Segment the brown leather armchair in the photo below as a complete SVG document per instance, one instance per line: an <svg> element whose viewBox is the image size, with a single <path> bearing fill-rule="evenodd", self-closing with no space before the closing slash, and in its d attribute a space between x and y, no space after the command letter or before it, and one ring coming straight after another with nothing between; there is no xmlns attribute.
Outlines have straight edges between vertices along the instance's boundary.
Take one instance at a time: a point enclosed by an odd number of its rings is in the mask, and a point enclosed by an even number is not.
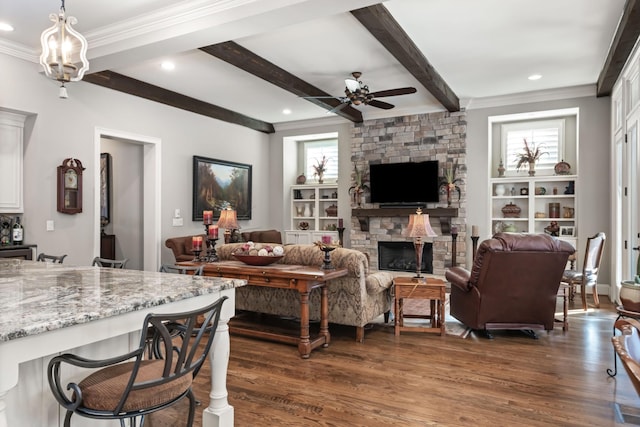
<svg viewBox="0 0 640 427"><path fill-rule="evenodd" d="M195 255L192 251L193 244L192 239L193 235L188 235L190 236L185 236L169 238L165 240L165 246L171 249L174 255L176 262L187 261L192 261ZM201 233L202 238L206 240L206 235Z"/></svg>
<svg viewBox="0 0 640 427"><path fill-rule="evenodd" d="M497 233L493 238L483 241L478 248L471 273L462 267L454 267L446 271L445 276L451 283L450 314L472 329L482 330L491 338L490 329L521 329L526 330L539 329L552 330L554 326L554 318L558 289L569 255L575 252L575 248L569 243L544 234L504 233Z"/></svg>

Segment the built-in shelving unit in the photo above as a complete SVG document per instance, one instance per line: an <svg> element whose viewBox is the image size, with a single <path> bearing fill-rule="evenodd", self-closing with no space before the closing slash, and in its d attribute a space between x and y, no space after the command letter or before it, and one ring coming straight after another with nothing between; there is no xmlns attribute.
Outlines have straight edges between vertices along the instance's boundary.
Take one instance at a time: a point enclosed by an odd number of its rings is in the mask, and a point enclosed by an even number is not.
<svg viewBox="0 0 640 427"><path fill-rule="evenodd" d="M290 230L285 230L285 243L306 244L321 240L323 236L330 236L333 241L339 241L338 229L338 184L317 184L315 185L295 185L291 187L291 225ZM304 227L305 223L309 226Z"/></svg>
<svg viewBox="0 0 640 427"><path fill-rule="evenodd" d="M555 221L560 228L558 237L570 241L575 247L579 230L577 226L577 204L576 175L556 175L536 177L508 177L494 178L490 180L491 190L491 229L494 233L501 231L510 231L536 233L543 233ZM517 217L513 217L509 212L503 213L503 207L508 206L512 211L514 205L521 209Z"/></svg>

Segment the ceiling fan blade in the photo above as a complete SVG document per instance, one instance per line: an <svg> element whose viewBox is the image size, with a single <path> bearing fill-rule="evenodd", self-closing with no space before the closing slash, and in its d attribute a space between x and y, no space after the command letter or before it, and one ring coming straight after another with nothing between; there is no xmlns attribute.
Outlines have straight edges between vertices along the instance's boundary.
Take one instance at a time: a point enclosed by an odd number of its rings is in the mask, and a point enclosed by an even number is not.
<svg viewBox="0 0 640 427"><path fill-rule="evenodd" d="M334 96L300 96L300 98L307 99L336 99L340 100L344 97Z"/></svg>
<svg viewBox="0 0 640 427"><path fill-rule="evenodd" d="M390 109L394 108L394 105L374 99L370 101L366 104L368 105L387 110Z"/></svg>
<svg viewBox="0 0 640 427"><path fill-rule="evenodd" d="M415 93L417 92L416 88L410 87L404 87L406 88L401 88L386 90L370 93L371 96L378 98L378 97L382 97L402 95Z"/></svg>
<svg viewBox="0 0 640 427"><path fill-rule="evenodd" d="M334 113L344 108L351 103L350 101L346 101L335 107L327 112L328 113Z"/></svg>

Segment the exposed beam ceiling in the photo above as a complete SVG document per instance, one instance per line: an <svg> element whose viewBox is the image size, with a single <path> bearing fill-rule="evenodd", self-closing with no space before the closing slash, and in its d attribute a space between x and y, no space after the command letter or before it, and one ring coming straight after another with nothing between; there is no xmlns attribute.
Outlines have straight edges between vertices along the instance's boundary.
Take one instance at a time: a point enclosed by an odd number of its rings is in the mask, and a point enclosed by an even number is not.
<svg viewBox="0 0 640 427"><path fill-rule="evenodd" d="M300 97L329 97L327 98L305 98L310 102L327 110L331 110L343 103L331 95L308 83L232 41L199 48L203 51L267 81ZM349 105L334 112L352 122L359 123L363 121L362 113Z"/></svg>
<svg viewBox="0 0 640 427"><path fill-rule="evenodd" d="M385 7L381 4L350 11L384 47L447 109L452 112L460 110L459 100L457 96L422 53Z"/></svg>
<svg viewBox="0 0 640 427"><path fill-rule="evenodd" d="M101 86L157 102L174 107L220 120L250 128L265 133L275 133L273 124L261 121L224 108L147 83L108 70L87 75L82 80Z"/></svg>
<svg viewBox="0 0 640 427"><path fill-rule="evenodd" d="M628 0L611 45L604 65L600 73L597 84L597 96L606 96L610 95L613 87L620 74L640 35L640 1L632 0Z"/></svg>

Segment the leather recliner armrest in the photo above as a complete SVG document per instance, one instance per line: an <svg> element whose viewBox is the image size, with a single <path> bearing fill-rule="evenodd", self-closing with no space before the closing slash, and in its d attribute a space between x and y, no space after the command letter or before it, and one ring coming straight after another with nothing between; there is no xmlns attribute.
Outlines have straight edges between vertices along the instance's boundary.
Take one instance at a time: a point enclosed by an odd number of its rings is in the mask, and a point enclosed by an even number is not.
<svg viewBox="0 0 640 427"><path fill-rule="evenodd" d="M453 267L445 271L445 276L448 281L453 285L466 292L470 290L471 286L469 282L471 275L469 271L462 267Z"/></svg>

